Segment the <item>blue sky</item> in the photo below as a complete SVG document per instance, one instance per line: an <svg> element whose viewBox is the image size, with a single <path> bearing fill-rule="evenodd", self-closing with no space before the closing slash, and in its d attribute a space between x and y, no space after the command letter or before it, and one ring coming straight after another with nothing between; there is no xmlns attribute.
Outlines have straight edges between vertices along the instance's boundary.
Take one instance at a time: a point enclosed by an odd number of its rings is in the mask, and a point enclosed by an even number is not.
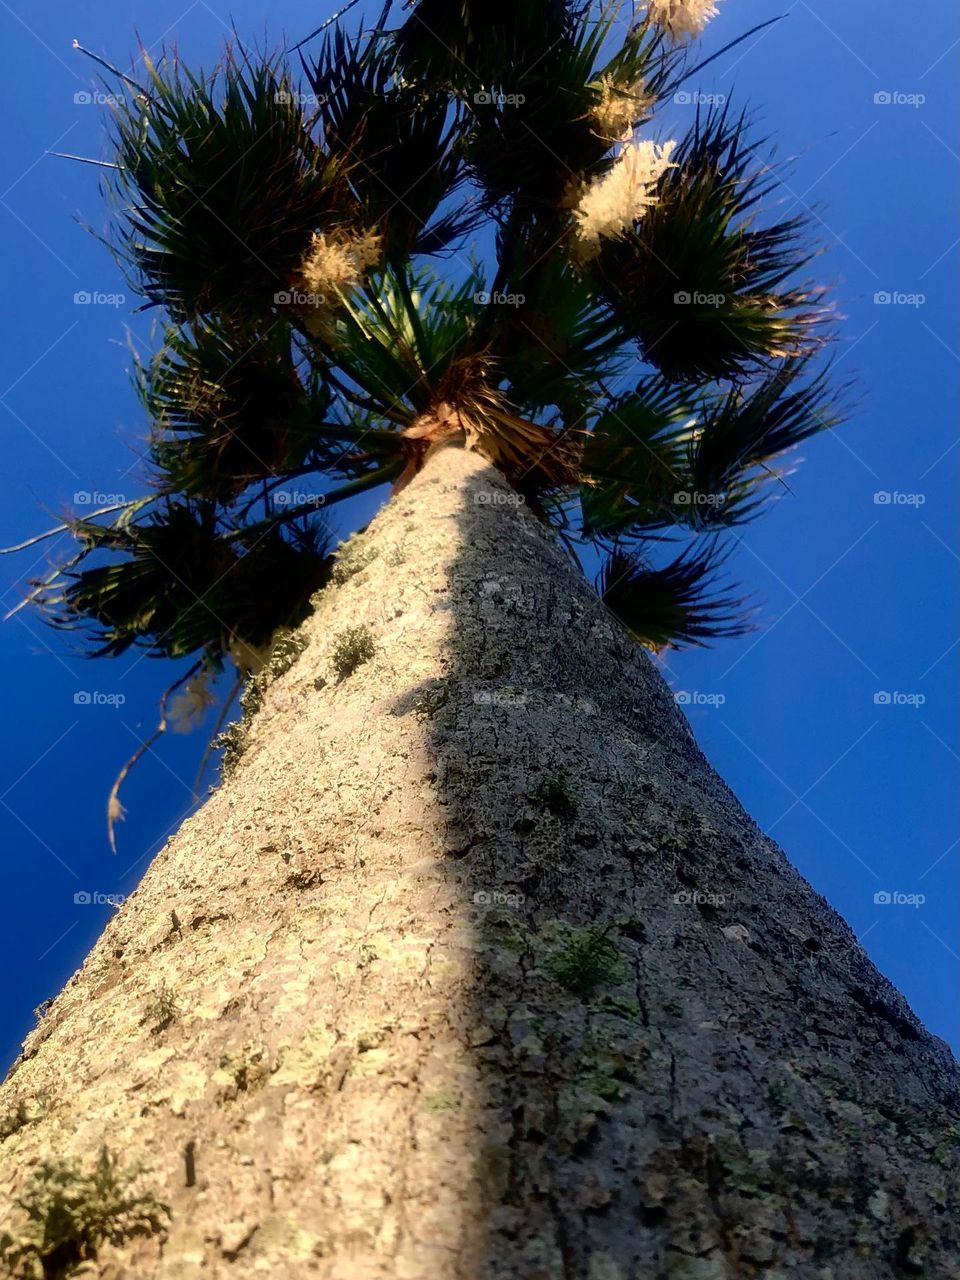
<svg viewBox="0 0 960 1280"><path fill-rule="evenodd" d="M956 671L957 165L954 5L931 0L919 22L902 6L820 0L725 0L704 44L708 52L778 12L786 18L722 57L686 88L750 104L787 168L779 174L780 212L808 210L828 250L819 265L843 315L836 359L860 387L856 416L839 433L810 442L786 495L764 519L742 532L730 567L756 598L760 631L742 639L670 657L665 669L710 760L808 879L848 919L869 953L932 1030L957 1045ZM80 223L106 229L96 168L50 158L48 150L102 156L102 117L95 101L95 67L70 48L73 38L126 67L136 63L136 47L175 41L188 62L212 62L232 20L244 40L300 39L334 6L240 0L227 7L201 0L102 0L96 7L0 0L0 36L10 55L0 91L7 128L0 207L7 280L0 362L0 422L5 450L0 545L9 545L51 525L77 494L134 494L145 424L129 383L127 342L150 344L150 329L107 253ZM0 1059L11 1059L40 1005L77 969L113 908L74 895L131 893L148 860L189 809L204 734L167 739L135 770L124 791L128 813L114 858L105 838L105 799L119 766L153 728L157 697L173 678L173 668L144 658L92 662L30 611L0 625L6 728L0 756L0 839L8 887L0 949L5 995L0 1012ZM0 562L0 601L10 608L57 550L48 544ZM664 137L684 130L695 108L677 101L659 117Z"/></svg>

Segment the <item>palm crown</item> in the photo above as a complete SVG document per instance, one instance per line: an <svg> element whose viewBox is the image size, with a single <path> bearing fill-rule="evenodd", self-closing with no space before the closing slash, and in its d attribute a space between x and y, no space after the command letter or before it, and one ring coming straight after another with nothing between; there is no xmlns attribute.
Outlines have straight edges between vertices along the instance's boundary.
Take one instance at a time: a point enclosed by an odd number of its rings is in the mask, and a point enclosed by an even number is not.
<svg viewBox="0 0 960 1280"><path fill-rule="evenodd" d="M115 204L113 246L138 293L164 316L164 341L151 361L136 365L136 384L151 424L147 496L68 524L78 551L33 590L57 624L87 630L98 653L118 654L134 645L218 670L226 655L261 650L280 627L296 625L333 571L332 545L314 500L288 502L291 479L315 476L326 508L364 490L405 483L434 441L456 435L484 454L573 547L594 544L604 559L597 587L607 604L647 646L694 643L744 627L739 601L715 583L723 530L756 515L778 479L777 459L837 418L826 367L810 362L823 340L817 291L795 279L809 259L801 223L762 217L770 179L741 114L709 108L678 143L657 139L657 105L674 95L691 61L686 42L713 12L706 0L652 0L642 19L627 23L618 7L539 0L421 0L392 24L389 3L371 33L325 32L313 57L256 60L228 51L212 75L193 74L174 58L161 59L113 110L108 185Z"/></svg>

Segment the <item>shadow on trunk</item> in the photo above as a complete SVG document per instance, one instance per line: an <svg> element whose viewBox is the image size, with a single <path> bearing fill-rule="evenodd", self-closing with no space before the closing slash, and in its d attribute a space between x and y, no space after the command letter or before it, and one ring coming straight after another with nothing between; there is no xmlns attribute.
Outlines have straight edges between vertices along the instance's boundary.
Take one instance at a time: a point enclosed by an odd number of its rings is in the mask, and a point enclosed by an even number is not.
<svg viewBox="0 0 960 1280"><path fill-rule="evenodd" d="M465 1009L467 1062L437 1108L471 1127L479 1257L462 1274L506 1280L617 1280L743 1276L855 1277L947 1274L960 1246L956 1211L943 1213L957 1154L944 1111L957 1105L956 1067L946 1047L923 1030L901 997L871 964L847 926L757 828L707 764L656 667L605 610L561 549L492 468L472 469L466 484L459 537L464 552L451 571L449 672L412 688L392 709L424 720L434 788L445 825L445 860L429 873L449 877L474 921L473 972Z"/></svg>

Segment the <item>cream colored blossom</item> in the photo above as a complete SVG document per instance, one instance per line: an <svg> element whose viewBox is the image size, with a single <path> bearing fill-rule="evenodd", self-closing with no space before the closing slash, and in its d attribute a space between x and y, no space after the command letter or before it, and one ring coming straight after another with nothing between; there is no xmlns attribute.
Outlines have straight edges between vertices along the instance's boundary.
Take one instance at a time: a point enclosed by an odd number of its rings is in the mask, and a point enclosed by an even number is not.
<svg viewBox="0 0 960 1280"><path fill-rule="evenodd" d="M377 263L380 253L380 236L368 231L357 236L345 232L314 233L300 272L305 291L318 297L318 305L334 305L336 291L358 285L367 269Z"/></svg>
<svg viewBox="0 0 960 1280"><path fill-rule="evenodd" d="M344 230L330 233L314 233L308 250L301 265L297 292L290 295L292 300L306 309L305 322L311 333L325 341L333 340L333 314L341 299L342 292L358 285L367 270L380 261L380 236L368 230L356 236Z"/></svg>
<svg viewBox="0 0 960 1280"><path fill-rule="evenodd" d="M672 141L661 144L646 140L624 144L613 166L606 174L592 180L581 193L574 215L577 223L577 234L588 255L597 251L600 237L614 237L631 227L642 211L657 200L653 188L663 173L673 165L669 158L676 144Z"/></svg>
<svg viewBox="0 0 960 1280"><path fill-rule="evenodd" d="M634 125L649 113L655 101L654 97L646 92L643 80L630 83L618 83L607 73L600 77L597 90L598 100L590 112L590 119L598 136L610 141L627 141L632 135Z"/></svg>
<svg viewBox="0 0 960 1280"><path fill-rule="evenodd" d="M681 41L701 35L708 22L719 13L713 0L649 0L648 9L649 15L653 21L665 29L674 41Z"/></svg>

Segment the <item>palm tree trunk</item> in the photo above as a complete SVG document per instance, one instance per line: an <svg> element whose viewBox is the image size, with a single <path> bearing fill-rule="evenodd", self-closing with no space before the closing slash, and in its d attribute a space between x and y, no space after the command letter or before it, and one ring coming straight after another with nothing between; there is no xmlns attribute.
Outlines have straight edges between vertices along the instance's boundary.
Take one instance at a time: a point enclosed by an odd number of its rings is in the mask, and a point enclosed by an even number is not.
<svg viewBox="0 0 960 1280"><path fill-rule="evenodd" d="M704 760L660 675L607 613L553 538L478 454L444 446L343 558L343 583L324 592L301 634L308 647L267 690L232 774L164 849L26 1044L0 1095L0 1229L24 1216L12 1205L40 1160L75 1159L89 1169L102 1146L145 1169L134 1184L170 1206L167 1229L101 1243L87 1274L102 1277L312 1276L328 1280L706 1280L745 1276L839 1280L906 1275L958 1276L958 1074L952 1058L872 966L848 928L759 831Z"/></svg>

